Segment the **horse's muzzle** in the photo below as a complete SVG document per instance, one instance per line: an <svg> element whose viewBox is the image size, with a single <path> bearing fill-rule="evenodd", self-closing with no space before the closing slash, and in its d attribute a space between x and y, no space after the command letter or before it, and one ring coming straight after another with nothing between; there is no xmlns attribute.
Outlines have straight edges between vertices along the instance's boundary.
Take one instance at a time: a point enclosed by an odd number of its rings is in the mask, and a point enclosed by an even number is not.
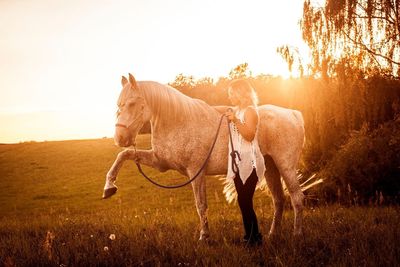
<svg viewBox="0 0 400 267"><path fill-rule="evenodd" d="M132 145L132 137L128 129L120 130L116 129L116 131L114 137L114 141L117 146L122 147L128 147Z"/></svg>

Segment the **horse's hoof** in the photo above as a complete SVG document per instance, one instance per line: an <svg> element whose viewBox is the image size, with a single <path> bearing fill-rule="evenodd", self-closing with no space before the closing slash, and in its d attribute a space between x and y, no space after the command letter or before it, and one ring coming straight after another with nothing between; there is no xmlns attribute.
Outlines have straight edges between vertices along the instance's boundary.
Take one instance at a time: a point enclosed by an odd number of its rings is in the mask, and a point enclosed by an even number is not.
<svg viewBox="0 0 400 267"><path fill-rule="evenodd" d="M208 237L199 238L198 240L198 244L201 246L204 246L202 245L207 246L213 245L217 242L216 241L212 239L208 236Z"/></svg>
<svg viewBox="0 0 400 267"><path fill-rule="evenodd" d="M117 191L117 187L110 187L112 188L108 188L104 190L102 198L105 199L109 198L110 197L116 193Z"/></svg>
<svg viewBox="0 0 400 267"><path fill-rule="evenodd" d="M208 234L201 234L198 240L200 242L208 242L210 238L210 235Z"/></svg>
<svg viewBox="0 0 400 267"><path fill-rule="evenodd" d="M276 233L272 233L270 232L267 237L268 240L275 240L277 235Z"/></svg>

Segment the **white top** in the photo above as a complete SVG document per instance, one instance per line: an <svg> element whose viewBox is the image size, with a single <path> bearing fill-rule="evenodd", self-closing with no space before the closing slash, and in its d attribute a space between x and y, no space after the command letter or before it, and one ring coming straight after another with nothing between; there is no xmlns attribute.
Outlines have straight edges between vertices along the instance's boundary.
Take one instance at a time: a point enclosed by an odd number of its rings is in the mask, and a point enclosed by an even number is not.
<svg viewBox="0 0 400 267"><path fill-rule="evenodd" d="M241 160L236 156L236 162L239 169L239 174L241 179L244 184L253 171L255 167L258 178L258 182L262 180L264 176L265 168L264 158L259 147L257 136L259 121L257 123L256 131L254 139L250 142L243 138L239 131L234 123L230 123L229 125L231 131L234 149L239 153ZM230 155L232 151L231 146L231 142L229 139L229 145L228 168L227 179L233 181L235 174L232 169L232 159ZM240 122L244 123L244 117L245 109L241 110L237 109L235 113L236 117L240 120ZM257 114L258 114L257 108L256 110Z"/></svg>

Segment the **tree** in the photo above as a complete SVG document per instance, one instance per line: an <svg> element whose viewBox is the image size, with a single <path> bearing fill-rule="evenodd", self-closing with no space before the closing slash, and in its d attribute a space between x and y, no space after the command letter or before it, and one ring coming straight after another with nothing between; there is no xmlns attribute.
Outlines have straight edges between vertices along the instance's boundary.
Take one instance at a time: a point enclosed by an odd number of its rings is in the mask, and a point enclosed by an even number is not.
<svg viewBox="0 0 400 267"><path fill-rule="evenodd" d="M172 83L169 83L169 85L179 90L185 90L192 89L195 85L196 83L194 78L192 75L188 76L186 76L181 73L177 75L175 79Z"/></svg>
<svg viewBox="0 0 400 267"><path fill-rule="evenodd" d="M304 70L301 57L298 48L294 47L291 47L287 45L284 45L277 48L277 53L281 55L283 59L287 62L289 71L291 76L292 76L293 70L293 65L297 66L299 72L299 76L303 78Z"/></svg>
<svg viewBox="0 0 400 267"><path fill-rule="evenodd" d="M230 71L229 76L229 77L231 80L241 78L247 78L252 76L252 72L249 70L248 63L243 63L238 65Z"/></svg>
<svg viewBox="0 0 400 267"><path fill-rule="evenodd" d="M346 67L359 69L365 73L377 72L393 76L400 76L400 0L326 0L325 6L317 6L306 0L303 7L303 14L300 24L303 38L310 48L312 57L311 70L313 74L318 73L331 76L341 71L338 67Z"/></svg>

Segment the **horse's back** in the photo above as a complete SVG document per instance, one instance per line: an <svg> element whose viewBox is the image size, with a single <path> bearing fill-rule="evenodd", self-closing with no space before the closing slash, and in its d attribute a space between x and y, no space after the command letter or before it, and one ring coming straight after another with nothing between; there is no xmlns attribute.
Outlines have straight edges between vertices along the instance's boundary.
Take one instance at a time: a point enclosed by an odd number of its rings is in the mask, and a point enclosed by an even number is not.
<svg viewBox="0 0 400 267"><path fill-rule="evenodd" d="M261 151L265 155L272 155L281 151L286 151L289 153L299 150L303 146L304 138L304 122L303 117L300 111L285 108L272 105L263 105L258 107L258 110L260 122L258 133L258 139Z"/></svg>

